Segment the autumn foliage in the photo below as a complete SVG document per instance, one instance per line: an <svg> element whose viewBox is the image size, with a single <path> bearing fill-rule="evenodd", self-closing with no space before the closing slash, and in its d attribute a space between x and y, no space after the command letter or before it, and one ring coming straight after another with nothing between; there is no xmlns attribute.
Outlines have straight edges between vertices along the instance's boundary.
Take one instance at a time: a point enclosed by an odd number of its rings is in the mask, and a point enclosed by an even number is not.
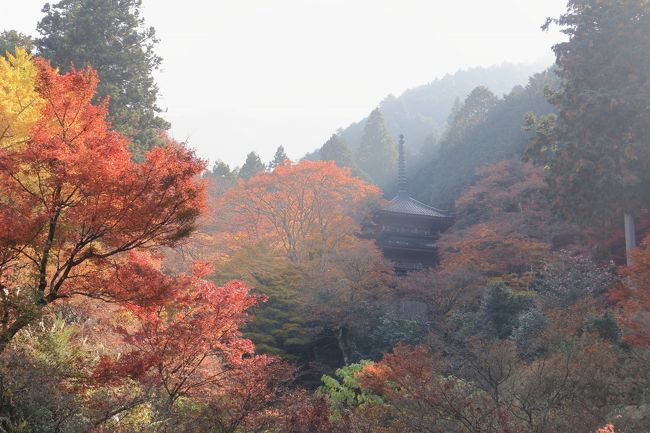
<svg viewBox="0 0 650 433"><path fill-rule="evenodd" d="M140 164L133 161L127 138L112 130L107 120L107 101L93 104L98 78L91 68L61 74L42 59L34 59L19 49L15 57L0 58L0 191L0 346L5 362L43 350L52 350L52 344L70 345L75 338L78 354L63 355L69 348L61 347L41 365L55 372L52 385L41 380L41 385L57 387L66 397L59 402L78 412L78 420L68 420L63 414L57 423L72 423L84 418L84 431L128 431L139 417L167 417L166 428L189 429L193 420L219 426L217 431L230 432L286 424L289 432L318 431L326 420L327 407L315 400L300 398L298 402L290 401L293 367L272 357L256 354L254 344L243 336L240 329L249 319L249 309L267 298L251 294L243 282L233 281L218 286L205 278L212 272L210 263L195 263L191 273L172 275L161 270L161 248L178 246L193 230L204 204L204 183L198 178L205 165L183 146L162 136L163 145L151 149ZM24 425L3 382L0 409L2 429ZM311 205L324 232L342 222L329 217L312 196ZM301 412L301 417L288 419L279 417L281 401ZM12 373L11 382L28 381L29 369ZM59 317L65 317L63 325L47 330L37 328ZM41 332L49 345L41 346L24 337ZM54 395L45 400L37 399L42 410L50 410ZM190 397L198 406L180 409Z"/></svg>
<svg viewBox="0 0 650 433"><path fill-rule="evenodd" d="M19 52L20 60L13 60L13 66L2 65L12 73L3 74L3 79L13 79L16 86L33 87L33 101L16 115L14 107L6 107L2 117L7 130L0 153L0 187L3 192L0 211L0 283L3 290L0 347L4 348L17 332L36 318L43 306L78 295L109 299L118 293L122 301L129 296L114 284L116 272L124 273L124 265L130 260L126 252L175 244L189 233L202 206L203 186L194 178L203 168L203 163L195 158L189 150L171 141L149 152L142 164L133 163L126 138L111 130L106 121L106 102L95 106L92 101L97 83L97 74L91 69L77 70L61 75L42 59L33 60L33 70L28 65L24 54ZM41 107L35 120L33 107Z"/></svg>
<svg viewBox="0 0 650 433"><path fill-rule="evenodd" d="M482 282L494 277L505 278L516 284L526 285L535 271L548 259L553 248L565 247L575 241L576 230L552 215L548 209L548 203L542 192L543 188L542 170L513 158L493 165L481 167L478 172L479 180L462 194L456 203L458 217L454 228L442 237L440 241L442 268L447 275L459 272L480 274Z"/></svg>
<svg viewBox="0 0 650 433"><path fill-rule="evenodd" d="M248 363L252 366L257 360L250 359L254 354L254 345L242 337L239 328L247 318L247 310L261 299L248 294L248 289L238 281L219 287L201 278L206 276L203 266L197 265L194 275L182 275L178 277L167 277L159 273L147 277L154 280L156 286L171 288L160 301L151 304L129 303L125 308L130 312L131 324L117 329L124 339L126 350L116 362L106 358L101 362L96 374L99 381L103 378L112 381L127 377L161 387L166 391L170 401L200 391L224 378L223 365L235 367Z"/></svg>
<svg viewBox="0 0 650 433"><path fill-rule="evenodd" d="M611 298L622 308L620 319L625 326L625 333L624 337L627 342L635 346L646 349L650 349L650 263L650 237L646 237L643 241L641 246L632 252L632 265L622 268L622 272L626 279L611 294Z"/></svg>
<svg viewBox="0 0 650 433"><path fill-rule="evenodd" d="M359 221L370 204L379 199L379 188L352 176L350 169L337 167L333 162L303 161L295 165L287 161L270 172L259 174L231 189L222 198L223 217L229 220L229 231L250 241L264 241L284 252L291 261L302 264L311 255L316 255L324 266L330 253L353 238Z"/></svg>
<svg viewBox="0 0 650 433"><path fill-rule="evenodd" d="M592 204L580 199L600 194L589 182L578 182L582 197L571 188L576 173L588 179L596 172L585 165L550 164L551 175L517 157L479 168L475 180L455 201L455 224L435 239L439 261L436 267L399 276L374 242L359 236L363 222L382 204L381 191L330 160L290 162L280 148L272 165L266 165L252 152L253 165L232 171L220 161L210 173L192 151L161 133L154 147L135 162L128 138L114 130L107 118L108 100L97 100L98 75L91 67L61 74L46 61L17 48L15 56L0 57L0 432L225 433L603 433L648 431L650 415L650 236L631 254L632 264L619 268L584 244L584 232L551 212L553 206L564 215L589 217L588 225L612 219L603 197L613 197L611 189L598 198L601 215L587 216ZM634 210L644 214L636 200L646 189L647 167L639 167L635 155L647 156L647 146L631 132L648 135L643 121L611 134L609 123L587 123L591 102L579 101L583 110L579 126L597 141L603 136L618 146L613 153L577 154L582 162L621 151L621 136L631 150L616 164L636 170L632 180L618 177L614 181L635 186ZM569 1L569 13L558 21L573 40L592 23L581 14L615 20L631 11L639 22L647 19L647 7L639 2ZM561 127L538 132L532 149L544 153L575 136L570 105L575 103L571 87L557 96ZM595 49L593 43L558 45L560 66L571 67L569 47ZM481 87L473 94L487 96L479 123L489 122L495 99ZM625 87L629 109L647 106L637 90ZM448 144L466 140L451 127ZM611 88L601 70L597 88ZM619 104L610 101L601 107L615 112ZM585 149L606 149L589 141Z"/></svg>

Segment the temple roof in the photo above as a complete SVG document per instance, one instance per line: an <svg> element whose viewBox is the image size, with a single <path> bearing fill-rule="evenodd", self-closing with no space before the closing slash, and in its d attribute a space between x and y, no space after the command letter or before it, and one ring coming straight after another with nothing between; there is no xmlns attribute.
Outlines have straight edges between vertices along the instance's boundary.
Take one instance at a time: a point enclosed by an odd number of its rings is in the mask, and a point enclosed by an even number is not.
<svg viewBox="0 0 650 433"><path fill-rule="evenodd" d="M398 146L399 155L398 164L398 194L381 210L387 212L437 218L448 219L453 218L453 213L437 209L420 202L409 196L407 187L406 162L404 147L404 136L401 134Z"/></svg>
<svg viewBox="0 0 650 433"><path fill-rule="evenodd" d="M453 216L448 212L434 208L418 201L403 193L398 193L398 195L391 200L382 210L386 212L414 215L437 218L453 218Z"/></svg>

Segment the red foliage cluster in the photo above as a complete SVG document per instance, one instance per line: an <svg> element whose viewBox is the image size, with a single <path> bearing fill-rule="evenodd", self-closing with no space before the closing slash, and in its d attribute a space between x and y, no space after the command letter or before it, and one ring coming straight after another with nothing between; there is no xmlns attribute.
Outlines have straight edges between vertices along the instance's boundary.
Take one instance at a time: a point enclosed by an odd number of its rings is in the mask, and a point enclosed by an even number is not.
<svg viewBox="0 0 650 433"><path fill-rule="evenodd" d="M164 145L151 150L140 165L131 159L127 140L112 129L107 121L107 101L96 106L92 102L98 81L97 74L90 68L61 75L44 60L37 59L36 89L44 102L42 112L26 143L0 149L0 285L3 295L0 304L2 320L0 332L0 350L4 348L17 332L35 319L45 305L79 294L106 299L120 300L144 295L139 287L135 295L117 282L146 279L146 263L128 263L127 252L174 245L191 231L203 204L203 184L195 179L205 165L181 144L166 140ZM31 292L36 299L28 299Z"/></svg>
<svg viewBox="0 0 650 433"><path fill-rule="evenodd" d="M131 325L118 328L129 350L116 360L103 359L96 372L97 379L115 382L127 377L158 387L164 388L171 400L198 392L203 393L205 389L224 380L233 371L253 372L271 363L271 359L254 356L254 346L250 340L243 338L239 328L247 318L246 310L263 299L249 294L247 288L240 282L231 282L221 287L201 278L206 272L205 265L196 266L196 274L169 278L159 273L153 276L154 283L173 288L161 301L150 304L126 304L135 320Z"/></svg>

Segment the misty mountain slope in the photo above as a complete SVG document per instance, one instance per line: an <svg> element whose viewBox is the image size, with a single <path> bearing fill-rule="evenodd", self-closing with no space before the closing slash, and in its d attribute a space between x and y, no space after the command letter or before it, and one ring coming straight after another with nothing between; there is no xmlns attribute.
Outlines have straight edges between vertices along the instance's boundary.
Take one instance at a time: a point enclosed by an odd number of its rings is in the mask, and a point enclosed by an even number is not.
<svg viewBox="0 0 650 433"><path fill-rule="evenodd" d="M414 153L420 149L427 135L433 134L440 135L444 129L448 117L457 99L463 100L476 86L485 86L499 96L509 93L516 85L525 85L531 75L545 69L546 65L537 64L527 65L506 64L487 68L474 68L450 74L426 84L408 90L398 97L391 95L385 98L379 106L391 134L396 137L400 134L405 134L407 147ZM340 134L354 151L359 145L366 119L364 118L344 129Z"/></svg>
<svg viewBox="0 0 650 433"><path fill-rule="evenodd" d="M547 101L544 95L544 87L549 86L553 87L557 81L557 77L550 71L532 76L526 88L518 86L489 110L484 121L465 133L464 138L459 142L450 144L445 142L444 136L440 143L441 151L435 158L423 164L411 173L410 188L413 195L423 201L441 207L450 208L460 193L476 179L476 169L482 165L491 164L513 156L522 155L528 143L530 135L523 129L525 113L531 112L538 115L552 112L554 108Z"/></svg>

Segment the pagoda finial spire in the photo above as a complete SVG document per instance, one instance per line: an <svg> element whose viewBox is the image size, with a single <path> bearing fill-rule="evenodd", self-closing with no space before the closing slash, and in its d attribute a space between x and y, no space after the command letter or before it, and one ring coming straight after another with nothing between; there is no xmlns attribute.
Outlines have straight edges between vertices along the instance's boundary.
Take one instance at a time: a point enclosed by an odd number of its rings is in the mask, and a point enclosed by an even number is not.
<svg viewBox="0 0 650 433"><path fill-rule="evenodd" d="M407 193L406 163L404 147L404 135L400 133L399 139L398 152L399 150L398 171L398 193L403 194Z"/></svg>

